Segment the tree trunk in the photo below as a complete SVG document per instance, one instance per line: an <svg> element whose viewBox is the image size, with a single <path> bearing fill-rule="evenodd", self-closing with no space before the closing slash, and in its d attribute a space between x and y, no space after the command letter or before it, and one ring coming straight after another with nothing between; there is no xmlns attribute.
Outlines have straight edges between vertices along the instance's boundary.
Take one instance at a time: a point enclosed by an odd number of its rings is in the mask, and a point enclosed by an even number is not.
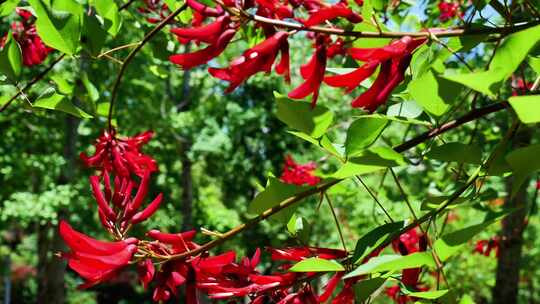
<svg viewBox="0 0 540 304"><path fill-rule="evenodd" d="M64 244L62 239L58 232L57 227L49 223L38 227L38 292L37 303L57 304L61 304L65 303L65 262L53 254L55 253L64 250ZM72 117L67 117L65 122L66 128L65 133L64 156L66 164L59 179L59 184L66 184L73 180L76 156L76 142L77 136L78 120ZM66 215L62 212L58 212L58 220L63 219Z"/></svg>
<svg viewBox="0 0 540 304"><path fill-rule="evenodd" d="M530 180L529 178L522 184L519 190L513 198L510 197L511 190L515 179L511 176L506 180L506 189L508 194L504 206L507 208L517 208L519 209L502 220L502 227L499 253L496 276L496 284L493 289L493 304L499 304L518 303L519 275L522 252L523 238L523 231L525 227L525 219L527 214L528 208L526 208L528 199L527 190ZM531 136L530 130L525 130L518 133L513 143L514 148L530 144Z"/></svg>

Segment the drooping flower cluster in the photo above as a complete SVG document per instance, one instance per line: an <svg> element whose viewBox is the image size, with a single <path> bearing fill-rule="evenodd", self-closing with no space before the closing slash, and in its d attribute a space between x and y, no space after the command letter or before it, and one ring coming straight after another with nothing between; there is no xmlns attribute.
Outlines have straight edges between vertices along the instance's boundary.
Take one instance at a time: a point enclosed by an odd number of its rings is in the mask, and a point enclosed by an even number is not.
<svg viewBox="0 0 540 304"><path fill-rule="evenodd" d="M477 241L474 250L475 253L481 254L487 257L489 257L492 251L495 251L495 256L498 257L499 255L499 250L500 244L499 237L490 237L492 238Z"/></svg>
<svg viewBox="0 0 540 304"><path fill-rule="evenodd" d="M291 155L286 156L283 170L282 174L280 178L283 182L291 184L300 185L305 185L305 184L313 186L320 182L320 178L312 174L316 168L316 164L312 162L307 163L302 165L295 162Z"/></svg>
<svg viewBox="0 0 540 304"><path fill-rule="evenodd" d="M116 136L116 131L113 129L104 132L97 140L95 146L96 151L93 156L88 156L84 153L79 154L81 159L88 167L93 167L97 168L103 172L113 172L122 177L128 177L133 173L140 177L144 176L145 173L151 173L157 170L156 162L150 157L140 152L141 146L147 143L153 137L153 132L149 131L142 133L130 138L120 138Z"/></svg>
<svg viewBox="0 0 540 304"><path fill-rule="evenodd" d="M359 86L361 82L372 75L380 66L380 72L372 87L353 101L352 106L374 111L378 106L385 103L392 91L402 81L414 50L427 40L405 37L385 47L376 49L364 49L348 48L346 42L341 38L334 40L327 34L309 32L306 37L313 41L313 52L309 61L300 67L300 75L304 80L300 85L289 92L288 97L295 99L302 99L311 95L312 104L316 105L320 87L323 82L336 87L345 87L349 92ZM189 69L207 63L224 52L236 34L243 21L242 16L234 13L253 9L257 16L273 20L296 19L301 26L309 27L342 19L354 24L362 21L362 17L352 10L346 1L341 1L335 4L327 4L319 0L309 1L298 1L260 0L240 2L224 1L212 8L194 0L188 0L187 5L200 17L193 20L191 28L174 28L170 31L175 35L180 43L194 42L198 45L206 44L199 49L190 53L172 55L169 60L185 69ZM209 67L209 74L230 84L225 92L231 92L252 76L260 72L269 73L274 69L276 73L283 76L288 83L290 81L289 52L288 38L298 33L286 31L268 23L260 22L255 26L262 29L265 39L246 51L239 57L230 62L229 66L224 68ZM350 74L325 77L328 58L348 54L355 59L366 63ZM308 14L307 20L294 16L303 10ZM203 21L207 19L212 19L207 24Z"/></svg>
<svg viewBox="0 0 540 304"><path fill-rule="evenodd" d="M68 266L86 281L79 288L87 288L112 279L130 264L136 264L141 284L146 288L153 287L153 301L166 301L179 294L179 288L184 288L185 303L199 304L199 293L206 293L210 298L234 300L243 297L249 297L254 304L261 304L269 300L276 303L324 303L334 297L332 303L352 304L354 300L354 291L352 287L360 278L347 279L338 293L333 295L345 272L338 272L333 275L321 296L317 295L308 281L316 277L316 273L296 273L287 271L293 264L306 258L315 257L323 259L342 259L348 256L345 251L325 248L303 247L279 249L268 248L273 260L281 263L276 273L266 274L257 269L261 253L258 249L252 258L243 258L238 263L235 252L231 251L213 256L202 250L194 254L202 246L194 242L196 230L179 233L168 233L150 229L146 234L147 239L140 239L126 236L132 226L149 218L158 208L162 200L162 193L140 210L149 191L150 178L157 168L155 160L141 152L142 148L152 137L153 132L145 132L133 137L119 137L113 128L99 137L95 145L96 151L93 156L80 155L85 164L96 169L101 174L90 177L90 184L102 225L116 241L103 241L95 239L75 230L65 220L60 223L59 232L70 250L60 255L68 261ZM296 183L315 184L320 180L311 174L315 168L314 164L298 165L288 156L283 179Z"/></svg>
<svg viewBox="0 0 540 304"><path fill-rule="evenodd" d="M346 92L351 92L376 71L377 67L380 67L378 76L370 88L362 94L352 101L352 107L360 107L372 112L379 106L385 103L393 90L403 81L406 70L409 66L412 54L417 47L425 42L425 38L414 39L410 37L404 37L382 48L352 48L348 49L349 55L356 60L365 62L362 66L349 73L338 75L325 77L324 82L330 86L346 88Z"/></svg>
<svg viewBox="0 0 540 304"><path fill-rule="evenodd" d="M35 19L30 12L21 8L16 8L16 12L22 19L22 21L16 21L11 24L11 30L14 38L21 48L23 64L29 66L41 64L46 58L49 52L53 50L45 45L38 34L34 23ZM0 40L0 47L3 47L7 38L7 35Z"/></svg>

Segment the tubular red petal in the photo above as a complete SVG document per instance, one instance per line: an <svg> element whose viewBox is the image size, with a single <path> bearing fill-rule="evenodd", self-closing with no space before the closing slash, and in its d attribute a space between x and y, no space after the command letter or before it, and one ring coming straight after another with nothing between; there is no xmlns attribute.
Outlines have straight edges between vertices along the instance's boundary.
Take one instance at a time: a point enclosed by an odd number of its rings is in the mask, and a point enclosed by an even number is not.
<svg viewBox="0 0 540 304"><path fill-rule="evenodd" d="M339 17L347 18L350 22L355 23L361 22L362 18L356 14L350 9L346 7L342 4L337 4L332 6L321 8L311 13L309 18L303 22L304 26L308 27L317 25L327 21L329 21Z"/></svg>
<svg viewBox="0 0 540 304"><path fill-rule="evenodd" d="M138 270L139 278L141 282L143 285L144 289L147 289L149 284L152 280L155 274L155 267L151 259L146 259L142 262L139 262L138 266Z"/></svg>
<svg viewBox="0 0 540 304"><path fill-rule="evenodd" d="M327 76L324 78L324 82L329 85L335 87L345 87L348 93L360 85L362 81L363 81L373 74L379 62L372 61L363 65L357 69L349 73L339 75L331 76Z"/></svg>
<svg viewBox="0 0 540 304"><path fill-rule="evenodd" d="M287 40L285 40L281 47L281 57L280 62L276 65L275 69L276 71L279 75L283 75L286 81L286 82L290 83L290 60L289 49L289 45Z"/></svg>
<svg viewBox="0 0 540 304"><path fill-rule="evenodd" d="M99 177L97 176L91 176L90 181L94 197L95 198L98 205L98 206L109 220L114 221L116 220L116 215L114 211L112 209L107 202L103 193L100 188Z"/></svg>
<svg viewBox="0 0 540 304"><path fill-rule="evenodd" d="M186 0L186 4L195 11L200 14L204 16L211 17L215 17L219 16L223 13L222 11L215 8L210 7L198 2L195 0Z"/></svg>
<svg viewBox="0 0 540 304"><path fill-rule="evenodd" d="M111 187L110 178L108 171L109 170L104 170L103 174L104 186L105 193L105 197L107 201L110 201L112 197L112 191Z"/></svg>
<svg viewBox="0 0 540 304"><path fill-rule="evenodd" d="M131 203L128 207L126 214L126 218L129 218L138 210L142 203L148 192L150 176L150 172L146 171L142 177L141 182L138 187L137 192Z"/></svg>
<svg viewBox="0 0 540 304"><path fill-rule="evenodd" d="M138 241L132 238L126 240L114 242L107 242L94 239L75 230L66 222L62 220L59 226L59 233L65 242L73 251L94 254L108 255L125 249L130 244L136 244Z"/></svg>
<svg viewBox="0 0 540 304"><path fill-rule="evenodd" d="M233 37L236 32L231 29L224 32L218 39L216 43L209 46L203 49L190 53L173 55L169 57L169 60L175 64L181 65L183 69L189 69L199 65L205 64L212 59L220 55Z"/></svg>
<svg viewBox="0 0 540 304"><path fill-rule="evenodd" d="M147 219L155 213L159 207L160 203L161 205L163 195L159 194L143 211L137 213L131 218L131 222L132 224L136 224L141 222Z"/></svg>
<svg viewBox="0 0 540 304"><path fill-rule="evenodd" d="M332 295L341 279L344 275L346 273L342 272L337 272L337 273L333 275L326 285L323 294L320 295L319 298L320 303L325 303Z"/></svg>
<svg viewBox="0 0 540 304"><path fill-rule="evenodd" d="M157 230L151 230L146 234L150 237L163 243L168 244L174 245L175 244L180 244L184 242L188 242L192 241L192 240L196 234L196 230L192 230L180 233L174 234L161 232Z"/></svg>
<svg viewBox="0 0 540 304"><path fill-rule="evenodd" d="M312 106L315 106L318 96L320 86L323 80L326 66L326 50L324 44L320 44L317 48L312 58L314 65L313 69L311 73L304 83L303 83L288 94L288 97L295 99L300 99L304 98L310 94L312 94Z"/></svg>
<svg viewBox="0 0 540 304"><path fill-rule="evenodd" d="M228 23L230 21L228 16L221 16L215 21L209 24L200 27L186 28L177 28L171 29L171 32L179 37L184 38L189 40L193 40L205 42L209 44L214 44L217 40L222 32L224 28Z"/></svg>

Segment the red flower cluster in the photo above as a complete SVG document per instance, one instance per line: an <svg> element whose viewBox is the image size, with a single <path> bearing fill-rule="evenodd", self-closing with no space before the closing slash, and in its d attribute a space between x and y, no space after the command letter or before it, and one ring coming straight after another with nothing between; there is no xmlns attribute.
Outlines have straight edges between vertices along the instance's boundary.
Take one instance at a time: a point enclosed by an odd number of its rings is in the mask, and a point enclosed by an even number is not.
<svg viewBox="0 0 540 304"><path fill-rule="evenodd" d="M20 46L22 52L23 64L29 66L40 64L45 60L49 52L53 50L45 45L37 33L32 14L28 11L20 8L16 8L16 13L24 20L21 22L12 22L11 27L13 37ZM0 41L0 47L4 46L7 36L4 36Z"/></svg>
<svg viewBox="0 0 540 304"><path fill-rule="evenodd" d="M460 4L457 2L447 2L443 0L443 1L439 2L438 7L440 11L439 20L443 22L445 22L456 17L457 15L462 16L462 12L460 12Z"/></svg>
<svg viewBox="0 0 540 304"><path fill-rule="evenodd" d="M406 255L418 252L422 252L427 250L427 236L424 234L419 234L416 227L404 233L397 239L392 242L392 247L394 251L402 255ZM401 281L408 289L413 289L425 292L426 288L422 286L419 280L422 268L403 269ZM403 304L413 300L408 296L400 293L400 286L394 286L386 289L386 294L399 304Z"/></svg>
<svg viewBox="0 0 540 304"><path fill-rule="evenodd" d="M142 178L146 171L150 173L157 170L157 166L154 160L150 157L140 152L141 147L149 141L153 137L153 132L149 131L142 133L130 138L118 138L114 129L103 133L97 140L95 146L96 151L93 156L89 157L84 153L79 154L81 159L88 167L95 167L103 171L114 172L118 175L124 177L129 177L132 172Z"/></svg>
<svg viewBox="0 0 540 304"><path fill-rule="evenodd" d="M360 107L372 112L379 106L385 103L393 90L403 81L405 72L409 65L413 51L427 40L425 38L415 39L408 37L403 37L387 46L379 48L350 48L348 51L349 55L356 60L365 62L364 64L352 72L340 75L328 76L324 78L325 83L331 86L338 87L344 87L349 93L375 72L377 67L380 67L379 73L375 81L371 87L351 102L353 107Z"/></svg>
<svg viewBox="0 0 540 304"><path fill-rule="evenodd" d="M301 165L295 162L291 155L286 156L284 167L282 174L280 178L283 182L291 184L299 185L303 185L305 184L313 186L320 182L320 178L312 174L316 167L315 163L311 162Z"/></svg>
<svg viewBox="0 0 540 304"><path fill-rule="evenodd" d="M493 249L495 252L495 256L497 257L499 256L499 252L500 242L498 237L492 237L492 238L485 240L481 240L477 241L474 249L473 252L484 255L484 256L489 257Z"/></svg>

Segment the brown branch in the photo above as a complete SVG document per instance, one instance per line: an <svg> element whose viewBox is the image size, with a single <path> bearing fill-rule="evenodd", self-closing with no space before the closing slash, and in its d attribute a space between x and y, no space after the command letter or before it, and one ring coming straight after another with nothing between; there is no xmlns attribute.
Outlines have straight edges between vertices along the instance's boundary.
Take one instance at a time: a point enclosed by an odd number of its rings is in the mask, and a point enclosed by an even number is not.
<svg viewBox="0 0 540 304"><path fill-rule="evenodd" d="M227 240L248 229L278 212L316 193L323 193L331 187L344 180L342 179L336 179L286 199L274 207L265 211L256 217L222 234L220 238L208 242L194 250L171 256L163 257L166 260L176 260L185 258L203 253L221 244ZM427 132L416 137L394 148L398 152L403 152L433 137L451 130L457 127L508 107L508 103L505 101L478 109L471 111L463 116L440 127ZM468 189L468 187L474 183L478 177L479 170L469 181L466 185L453 194L440 208L427 213L415 221L404 228L398 236L402 234L403 232L415 227L420 224L425 222L442 211ZM489 166L489 159L487 163Z"/></svg>
<svg viewBox="0 0 540 304"><path fill-rule="evenodd" d="M3 112L13 101L36 83L45 77L49 71L65 57L65 54L62 54L55 60L44 70L36 76L21 89L13 96L0 108L0 112Z"/></svg>
<svg viewBox="0 0 540 304"><path fill-rule="evenodd" d="M194 250L174 255L168 256L166 260L177 260L203 253L217 246L240 233L252 227L280 211L314 194L323 192L343 180L337 179L314 187L308 190L286 199L276 206L270 209L268 209L254 218L232 229L225 233L221 234L221 237L208 242Z"/></svg>
<svg viewBox="0 0 540 304"><path fill-rule="evenodd" d="M462 116L455 120L449 122L437 128L428 131L405 142L395 147L394 146L394 150L401 153L423 142L455 128L472 121L485 116L489 114L494 113L507 108L509 106L508 102L504 101L504 102L497 103L481 108L475 109Z"/></svg>
<svg viewBox="0 0 540 304"><path fill-rule="evenodd" d="M149 32L145 36L142 40L128 55L124 61L121 67L112 89L111 98L108 115L108 121L109 129L113 128L112 127L112 116L115 100L116 102L119 87L123 76L128 66L132 60L135 56L145 44L149 41L164 27L174 18L188 7L185 2L182 6L177 9L164 19L155 27Z"/></svg>
<svg viewBox="0 0 540 304"><path fill-rule="evenodd" d="M336 28L316 26L306 27L302 24L259 16L240 11L239 15L247 18L256 22L263 23L300 31L306 31L343 36L361 38L400 38L405 36L416 37L450 37L470 35L491 34L502 34L506 35L512 33L540 24L540 21L535 21L514 26L494 27L490 27L471 29L459 28L447 30L436 31L406 32L381 32L353 31Z"/></svg>

